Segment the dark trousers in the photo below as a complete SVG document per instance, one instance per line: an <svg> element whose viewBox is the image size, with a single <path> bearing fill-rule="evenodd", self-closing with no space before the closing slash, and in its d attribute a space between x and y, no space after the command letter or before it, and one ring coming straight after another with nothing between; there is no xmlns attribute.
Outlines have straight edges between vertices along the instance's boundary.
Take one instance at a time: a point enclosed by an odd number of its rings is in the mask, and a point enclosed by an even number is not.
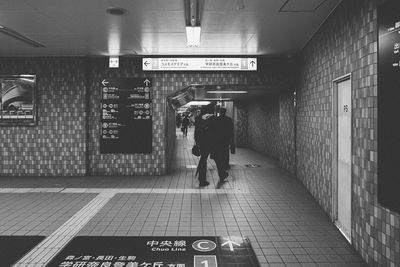
<svg viewBox="0 0 400 267"><path fill-rule="evenodd" d="M219 178L225 178L227 175L227 170L230 168L229 163L229 146L219 146L221 147L217 147L216 151L214 153L214 160L217 166Z"/></svg>
<svg viewBox="0 0 400 267"><path fill-rule="evenodd" d="M199 182L202 183L206 182L207 180L206 176L207 168L207 160L210 153L208 149L201 149L200 147L200 158L197 169Z"/></svg>
<svg viewBox="0 0 400 267"><path fill-rule="evenodd" d="M187 136L188 127L186 126L182 126L182 131L184 136Z"/></svg>

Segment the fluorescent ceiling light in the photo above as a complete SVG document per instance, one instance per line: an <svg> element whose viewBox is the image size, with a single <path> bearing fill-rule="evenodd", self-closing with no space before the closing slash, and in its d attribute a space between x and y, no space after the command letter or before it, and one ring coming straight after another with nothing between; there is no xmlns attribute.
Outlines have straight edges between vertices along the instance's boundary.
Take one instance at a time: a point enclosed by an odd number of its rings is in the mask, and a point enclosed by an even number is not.
<svg viewBox="0 0 400 267"><path fill-rule="evenodd" d="M189 102L182 107L191 106L197 106L208 105L211 103L208 101L191 101Z"/></svg>
<svg viewBox="0 0 400 267"><path fill-rule="evenodd" d="M229 101L232 99L230 98L203 98L204 100L217 101Z"/></svg>
<svg viewBox="0 0 400 267"><path fill-rule="evenodd" d="M244 94L249 92L246 91L227 91L229 90L224 91L220 91L216 90L214 91L210 90L212 91L207 91L207 93L220 94Z"/></svg>
<svg viewBox="0 0 400 267"><path fill-rule="evenodd" d="M199 47L200 45L200 41L201 27L199 26L191 27L193 26L186 26L186 32L187 42L187 46L192 47Z"/></svg>

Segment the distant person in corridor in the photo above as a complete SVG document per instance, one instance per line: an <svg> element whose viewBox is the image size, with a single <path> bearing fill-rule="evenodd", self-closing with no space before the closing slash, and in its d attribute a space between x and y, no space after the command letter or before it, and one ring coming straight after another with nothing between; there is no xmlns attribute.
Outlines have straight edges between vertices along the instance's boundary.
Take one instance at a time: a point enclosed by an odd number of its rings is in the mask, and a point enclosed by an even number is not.
<svg viewBox="0 0 400 267"><path fill-rule="evenodd" d="M176 127L179 129L181 125L182 121L181 115L178 113L176 116Z"/></svg>
<svg viewBox="0 0 400 267"><path fill-rule="evenodd" d="M230 169L229 160L229 150L233 155L235 152L234 135L234 131L233 122L231 118L226 115L226 108L220 108L220 116L215 119L215 123L216 127L215 136L214 159L216 163L218 171L220 182L223 182L228 176L228 170Z"/></svg>
<svg viewBox="0 0 400 267"><path fill-rule="evenodd" d="M188 115L185 115L182 120L182 129L181 127L184 136L187 136L188 126L190 125L190 121L188 117Z"/></svg>

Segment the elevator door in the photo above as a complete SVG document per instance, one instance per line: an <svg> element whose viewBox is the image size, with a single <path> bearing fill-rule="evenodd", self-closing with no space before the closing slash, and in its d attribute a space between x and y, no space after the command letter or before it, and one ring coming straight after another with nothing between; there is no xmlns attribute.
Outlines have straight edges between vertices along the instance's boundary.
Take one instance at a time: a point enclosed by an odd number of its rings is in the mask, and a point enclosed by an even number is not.
<svg viewBox="0 0 400 267"><path fill-rule="evenodd" d="M348 240L351 242L351 200L352 190L351 167L351 130L352 126L351 115L351 79L337 83L338 108L337 106L338 124L338 132L337 134L338 138L337 142L338 146L338 167L337 174L338 172L337 191L337 205L338 209L337 224L340 229Z"/></svg>

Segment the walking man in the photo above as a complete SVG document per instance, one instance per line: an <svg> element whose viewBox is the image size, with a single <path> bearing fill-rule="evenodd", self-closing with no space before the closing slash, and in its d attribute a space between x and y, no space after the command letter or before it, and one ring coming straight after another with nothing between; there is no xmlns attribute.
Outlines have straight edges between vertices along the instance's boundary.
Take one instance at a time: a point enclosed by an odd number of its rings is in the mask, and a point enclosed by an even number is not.
<svg viewBox="0 0 400 267"><path fill-rule="evenodd" d="M226 115L226 108L220 108L220 116L216 118L216 122L217 130L216 129L215 153L214 158L217 166L220 182L224 182L224 181L228 176L228 171L230 167L229 162L229 150L233 155L235 152L234 135L234 131L233 122L231 118Z"/></svg>

